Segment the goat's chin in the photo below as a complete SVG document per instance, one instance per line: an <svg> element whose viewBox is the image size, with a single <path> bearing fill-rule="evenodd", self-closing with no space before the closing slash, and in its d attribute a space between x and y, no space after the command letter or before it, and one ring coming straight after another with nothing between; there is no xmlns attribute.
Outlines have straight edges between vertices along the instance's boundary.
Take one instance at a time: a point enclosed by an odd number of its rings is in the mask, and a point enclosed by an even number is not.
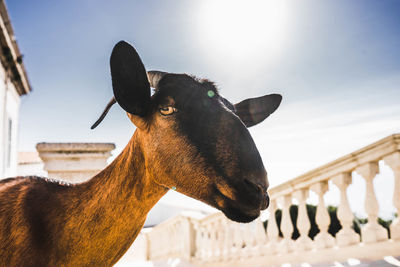
<svg viewBox="0 0 400 267"><path fill-rule="evenodd" d="M236 222L244 223L248 223L254 220L259 217L260 213L260 210L250 211L244 211L232 206L221 210L225 215L228 218Z"/></svg>

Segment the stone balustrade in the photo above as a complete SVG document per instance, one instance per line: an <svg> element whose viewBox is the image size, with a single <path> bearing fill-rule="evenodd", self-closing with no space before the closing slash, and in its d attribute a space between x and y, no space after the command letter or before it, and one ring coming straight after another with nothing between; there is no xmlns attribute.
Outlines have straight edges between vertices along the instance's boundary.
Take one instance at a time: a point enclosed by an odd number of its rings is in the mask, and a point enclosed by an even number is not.
<svg viewBox="0 0 400 267"><path fill-rule="evenodd" d="M194 254L195 240L193 228L194 224L194 219L182 215L178 215L161 223L155 227L151 231L147 233L147 240L151 240L148 244L148 256L152 261L156 261L171 258L180 258L184 260L190 260Z"/></svg>
<svg viewBox="0 0 400 267"><path fill-rule="evenodd" d="M372 260L381 259L385 256L400 256L400 221L398 216L390 226L390 239L387 230L377 223L379 207L375 193L373 180L379 172L379 162L382 161L392 169L394 174L393 204L398 215L400 210L400 134L388 137L318 168L269 190L270 197L269 218L266 230L260 219L248 224L241 224L230 221L219 212L199 220L187 218L182 216L171 219L155 227L148 235L149 249L148 260L176 258L183 258L197 266L269 266L287 263L297 264L342 261L352 258ZM349 204L347 190L352 181L353 172L359 174L365 181L365 210L369 222L361 226L361 234L357 234L352 227L354 216ZM340 203L336 212L342 228L334 237L327 231L331 221L323 198L329 190L330 185L338 188ZM319 197L315 220L320 232L312 240L308 235L311 226L307 213L306 202L310 192L314 192ZM292 240L293 228L289 210L294 201L298 206L297 227L300 236L296 240ZM273 215L278 208L282 210L280 226L282 236L279 236L278 225Z"/></svg>

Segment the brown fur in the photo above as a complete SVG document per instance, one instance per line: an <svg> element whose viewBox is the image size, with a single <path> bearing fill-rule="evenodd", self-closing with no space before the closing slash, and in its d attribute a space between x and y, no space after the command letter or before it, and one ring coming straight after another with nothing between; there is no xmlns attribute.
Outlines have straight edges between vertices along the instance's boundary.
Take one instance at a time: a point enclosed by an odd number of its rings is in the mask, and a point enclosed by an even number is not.
<svg viewBox="0 0 400 267"><path fill-rule="evenodd" d="M49 182L42 178L32 177L16 178L3 182L0 188L0 228L3 232L0 236L0 266L110 266L117 262L130 246L142 227L148 212L153 206L168 190L164 187L156 184L145 169L145 163L137 131L125 149L107 168L87 182L74 185L66 185L55 182Z"/></svg>

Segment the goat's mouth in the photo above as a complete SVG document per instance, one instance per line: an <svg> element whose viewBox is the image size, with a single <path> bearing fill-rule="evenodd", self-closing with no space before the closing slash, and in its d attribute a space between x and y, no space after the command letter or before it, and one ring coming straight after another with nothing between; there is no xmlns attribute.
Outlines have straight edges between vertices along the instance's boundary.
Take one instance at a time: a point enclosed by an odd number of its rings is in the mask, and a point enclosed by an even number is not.
<svg viewBox="0 0 400 267"><path fill-rule="evenodd" d="M222 211L225 215L225 216L234 221L246 223L255 220L259 216L261 211L267 208L269 204L269 199L267 194L260 189L248 190L237 190L236 194L226 194L225 190L220 190L217 185L215 192L215 207Z"/></svg>
<svg viewBox="0 0 400 267"><path fill-rule="evenodd" d="M260 209L252 210L245 210L241 208L238 207L232 203L227 202L227 204L223 206L225 207L219 208L225 215L225 216L231 220L242 223L247 223L252 221L259 217L260 213Z"/></svg>

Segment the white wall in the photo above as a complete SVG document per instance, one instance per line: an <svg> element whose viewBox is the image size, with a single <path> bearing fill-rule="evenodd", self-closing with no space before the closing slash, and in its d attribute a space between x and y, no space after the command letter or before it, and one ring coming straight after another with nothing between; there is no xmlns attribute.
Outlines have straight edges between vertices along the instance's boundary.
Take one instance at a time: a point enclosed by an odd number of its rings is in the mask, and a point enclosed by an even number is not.
<svg viewBox="0 0 400 267"><path fill-rule="evenodd" d="M18 134L19 116L20 98L13 84L9 81L5 85L6 75L3 67L0 63L0 179L8 177L15 176L17 171L17 160ZM8 146L9 132L9 120L11 120L11 147ZM10 152L10 161L8 158Z"/></svg>
<svg viewBox="0 0 400 267"><path fill-rule="evenodd" d="M4 136L5 132L4 128L5 124L5 109L6 105L5 104L6 98L5 94L6 90L5 91L4 76L4 70L1 64L0 65L0 178L2 178L4 174L4 151L5 153L4 146L4 141L5 137Z"/></svg>

